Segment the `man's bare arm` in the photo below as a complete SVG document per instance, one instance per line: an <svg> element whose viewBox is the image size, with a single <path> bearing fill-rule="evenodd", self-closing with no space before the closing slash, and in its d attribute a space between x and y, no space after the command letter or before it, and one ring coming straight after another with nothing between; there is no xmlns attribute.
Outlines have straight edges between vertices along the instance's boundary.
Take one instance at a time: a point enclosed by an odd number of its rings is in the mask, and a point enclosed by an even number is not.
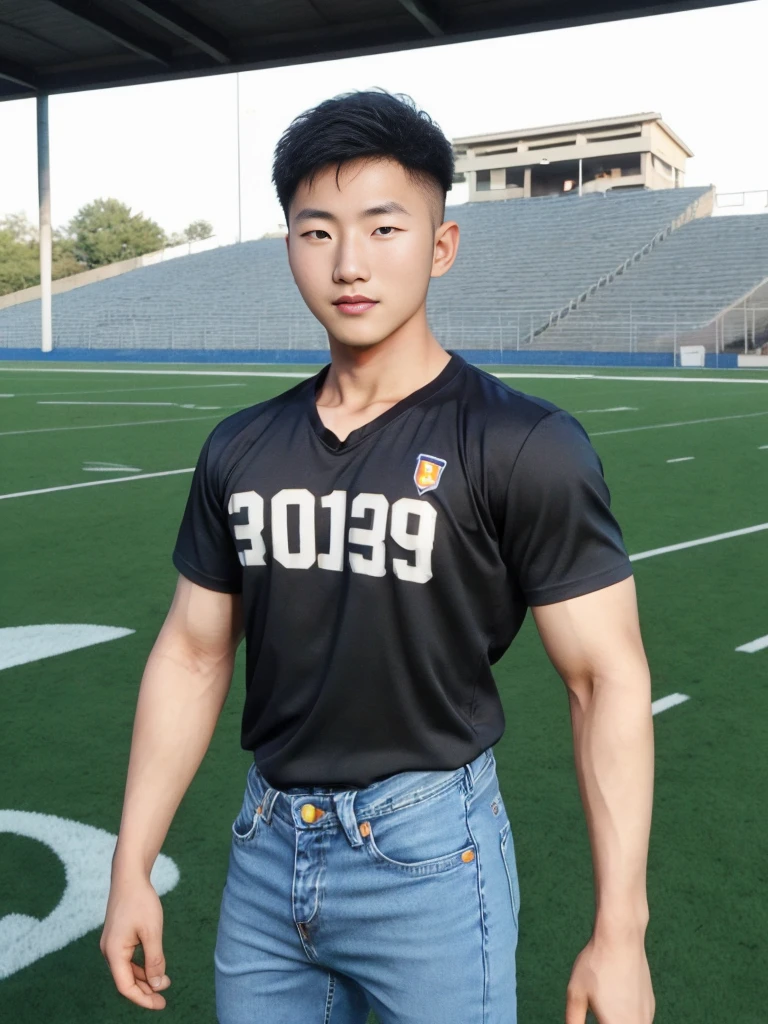
<svg viewBox="0 0 768 1024"><path fill-rule="evenodd" d="M166 1000L154 988L168 986L161 941L162 915L159 899L149 883L150 872L165 839L175 813L206 752L231 683L235 654L243 635L241 595L216 592L197 585L180 575L169 612L149 655L139 688L120 829L112 864L112 885L100 947L109 965L119 992L148 1009L163 1009ZM145 968L130 960L139 941L143 946ZM160 986L150 986L149 979L156 975L163 979Z"/></svg>
<svg viewBox="0 0 768 1024"><path fill-rule="evenodd" d="M595 963L611 963L596 991L589 992L590 1004L601 1022L623 1021L644 1024L653 1017L653 997L644 953L640 956L649 917L646 876L653 793L654 747L650 675L640 633L634 578L629 579L580 597L531 609L548 656L567 687L574 743L575 766L591 844L595 887L595 923L591 963L584 977L595 974ZM611 959L617 949L634 947L618 967ZM600 949L607 947L612 951L606 960L600 960ZM585 1019L573 1010L567 1021Z"/></svg>
<svg viewBox="0 0 768 1024"><path fill-rule="evenodd" d="M148 658L140 686L134 723L121 824L113 863L123 871L150 873L175 813L206 752L230 687L236 651L242 637L241 595L221 593L203 588L180 575L169 612Z"/></svg>

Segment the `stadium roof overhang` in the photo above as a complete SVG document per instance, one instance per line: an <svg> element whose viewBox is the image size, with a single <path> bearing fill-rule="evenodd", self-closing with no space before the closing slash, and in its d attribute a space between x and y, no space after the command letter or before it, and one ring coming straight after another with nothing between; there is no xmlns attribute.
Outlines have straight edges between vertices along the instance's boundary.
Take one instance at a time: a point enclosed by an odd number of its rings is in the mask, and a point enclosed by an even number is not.
<svg viewBox="0 0 768 1024"><path fill-rule="evenodd" d="M0 0L0 101L304 63L480 39L741 2L745 0L643 3L638 0L457 0L187 0Z"/></svg>

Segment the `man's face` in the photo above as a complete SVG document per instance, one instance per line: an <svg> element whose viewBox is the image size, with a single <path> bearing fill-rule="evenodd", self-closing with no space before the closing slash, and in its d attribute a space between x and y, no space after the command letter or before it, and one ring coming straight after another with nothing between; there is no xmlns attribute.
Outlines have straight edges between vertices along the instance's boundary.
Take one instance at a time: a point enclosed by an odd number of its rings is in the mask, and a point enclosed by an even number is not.
<svg viewBox="0 0 768 1024"><path fill-rule="evenodd" d="M308 308L336 341L359 349L383 341L415 316L425 303L430 277L445 274L455 257L459 230L454 221L441 223L437 197L409 177L400 163L388 158L349 161L341 166L337 187L335 163L317 173L310 188L304 180L299 186L289 208L288 259L294 279ZM374 305L337 304L343 296L363 296L374 301Z"/></svg>

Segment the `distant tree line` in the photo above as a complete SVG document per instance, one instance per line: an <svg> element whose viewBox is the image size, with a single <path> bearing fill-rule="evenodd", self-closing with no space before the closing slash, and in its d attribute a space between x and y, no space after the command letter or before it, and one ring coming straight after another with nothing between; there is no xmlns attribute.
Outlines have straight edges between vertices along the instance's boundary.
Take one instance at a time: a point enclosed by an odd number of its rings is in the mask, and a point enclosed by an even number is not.
<svg viewBox="0 0 768 1024"><path fill-rule="evenodd" d="M52 231L52 277L56 279L158 250L164 247L212 237L213 225L203 220L192 221L183 232L168 235L156 222L139 213L133 214L129 206L114 198L96 200L82 207L66 225ZM0 295L12 292L39 284L39 231L23 214L11 214L0 218Z"/></svg>

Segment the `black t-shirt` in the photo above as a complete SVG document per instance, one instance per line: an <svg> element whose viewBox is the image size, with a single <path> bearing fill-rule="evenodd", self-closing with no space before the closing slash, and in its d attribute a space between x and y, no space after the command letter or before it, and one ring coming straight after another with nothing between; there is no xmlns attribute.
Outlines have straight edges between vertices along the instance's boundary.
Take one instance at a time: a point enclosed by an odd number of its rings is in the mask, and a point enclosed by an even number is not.
<svg viewBox="0 0 768 1024"><path fill-rule="evenodd" d="M240 741L273 787L320 785L357 789L398 771L457 769L501 738L506 721L490 666L503 655L522 625L528 607L561 601L603 588L633 575L620 528L613 516L602 464L583 427L572 415L546 400L517 391L453 353L437 377L340 441L320 420L314 399L329 367L277 397L241 410L221 421L208 436L199 456L172 560L179 572L201 586L223 592L242 592L246 650L246 691Z"/></svg>

